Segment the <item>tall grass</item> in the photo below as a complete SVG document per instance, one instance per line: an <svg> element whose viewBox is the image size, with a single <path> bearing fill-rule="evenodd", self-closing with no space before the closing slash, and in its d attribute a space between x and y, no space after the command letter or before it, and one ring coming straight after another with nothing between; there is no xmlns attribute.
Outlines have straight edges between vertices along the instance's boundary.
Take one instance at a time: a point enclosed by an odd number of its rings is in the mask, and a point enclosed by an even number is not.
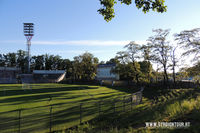
<svg viewBox="0 0 200 133"><path fill-rule="evenodd" d="M123 114L119 114L115 116L105 116L104 119L87 124L87 133L94 133L92 132L99 133L133 133L137 132L142 133L177 133L175 132L187 133L191 132L198 133L200 132L200 91L197 89L182 89L178 90L166 91L164 92L166 93L157 95L156 93L150 93L155 95L150 99L146 94L144 100L142 105L136 106L132 112L127 112ZM191 127L184 129L166 129L156 128L152 129L146 128L144 123L149 121L156 122L171 122L176 121L187 122L191 122ZM71 131L76 132L76 131L80 132L81 128L76 129L66 130L67 133ZM153 99L157 99L156 103L151 105L150 103ZM112 121L117 121L117 123L112 123Z"/></svg>

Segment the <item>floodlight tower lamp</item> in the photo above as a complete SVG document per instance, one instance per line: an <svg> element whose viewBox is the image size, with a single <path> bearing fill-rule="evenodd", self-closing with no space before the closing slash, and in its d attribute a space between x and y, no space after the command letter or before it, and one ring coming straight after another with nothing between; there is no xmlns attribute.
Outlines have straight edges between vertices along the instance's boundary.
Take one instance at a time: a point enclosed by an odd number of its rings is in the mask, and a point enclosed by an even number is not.
<svg viewBox="0 0 200 133"><path fill-rule="evenodd" d="M24 34L27 40L27 57L28 61L27 70L29 74L30 72L30 52L31 40L34 35L34 24L32 23L24 23Z"/></svg>

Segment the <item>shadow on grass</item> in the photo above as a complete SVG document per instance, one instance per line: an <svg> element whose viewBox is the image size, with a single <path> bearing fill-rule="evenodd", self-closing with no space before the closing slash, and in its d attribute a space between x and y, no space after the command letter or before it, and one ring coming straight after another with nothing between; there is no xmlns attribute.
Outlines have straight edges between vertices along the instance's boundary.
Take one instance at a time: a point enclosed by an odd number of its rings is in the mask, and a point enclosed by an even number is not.
<svg viewBox="0 0 200 133"><path fill-rule="evenodd" d="M139 105L134 111L130 112L115 114L105 114L90 121L89 120L89 125L91 125L92 129L91 128L90 132L101 131L110 131L112 127L117 127L118 130L123 129L129 129L127 128L131 127L134 129L145 127L145 122L151 122L162 121L164 117L168 117L164 113L167 106L172 104L177 101L181 102L182 101L186 99L195 98L196 96L196 92L199 90L190 90L192 91L187 91L162 103L157 104L152 106L150 105L146 105L147 107ZM200 122L200 111L196 109L193 110L193 111L188 114L184 114L184 117L182 117L178 116L179 119L171 120L172 121L176 121L191 122L191 127L188 129L177 129L166 131L169 132L175 132L179 131L180 132L184 131L185 133L191 130L194 132L198 132L200 130L199 126ZM160 92L159 95L154 95L151 97L159 97L160 95ZM75 127L70 129L71 130L79 130ZM161 93L162 94L164 94L164 92ZM168 91L165 92L166 94ZM70 130L65 130L68 131Z"/></svg>
<svg viewBox="0 0 200 133"><path fill-rule="evenodd" d="M10 89L12 87L6 86L5 87L10 88L8 89L5 89L5 93L3 89L1 89L0 94L0 96L11 96L16 95L14 96L19 95L24 95L32 93L32 94L43 93L61 92L68 91L78 90L91 89L98 89L98 87L87 87L89 86L77 87L72 86L66 87L54 87L44 88L36 89L38 88L34 89L23 89L25 90L21 89L21 91L18 86L17 90L13 89ZM5 86L0 86L2 87L0 88L4 87Z"/></svg>
<svg viewBox="0 0 200 133"><path fill-rule="evenodd" d="M6 92L6 96L11 96L16 95L14 96L21 95L22 95L22 96L11 98L5 98L0 101L0 103L16 102L17 101L22 102L26 102L30 100L32 101L36 100L40 100L45 99L52 97L57 97L61 96L65 94L67 94L68 91L77 90L92 89L96 89L99 87L60 87L56 88L45 88L39 89L25 90L27 91L21 90L7 90ZM45 93L57 93L60 92L59 94L42 94ZM0 92L1 96L5 93L2 91ZM25 94L35 94L33 95L23 96L23 95L27 95ZM78 97L79 95L75 96L70 98L73 98Z"/></svg>
<svg viewBox="0 0 200 133"><path fill-rule="evenodd" d="M105 86L111 89L119 91L124 92L128 94L131 94L136 92L140 90L141 87L133 86Z"/></svg>

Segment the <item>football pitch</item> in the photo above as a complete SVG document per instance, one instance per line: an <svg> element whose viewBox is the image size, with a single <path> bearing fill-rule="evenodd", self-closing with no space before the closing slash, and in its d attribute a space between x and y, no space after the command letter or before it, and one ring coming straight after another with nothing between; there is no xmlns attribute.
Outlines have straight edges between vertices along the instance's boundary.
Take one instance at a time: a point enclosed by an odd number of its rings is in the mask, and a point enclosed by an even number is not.
<svg viewBox="0 0 200 133"><path fill-rule="evenodd" d="M116 98L119 98L125 95L129 94L115 89L99 86L80 85L58 84L32 84L28 85L16 84L1 84L0 87L0 133L7 132L46 132L60 130L72 127L80 123L80 116L82 122L90 120L98 115L99 115L99 101L111 101ZM109 111L112 106L112 102L108 102L101 106L101 110L105 110ZM79 113L81 109L81 114Z"/></svg>

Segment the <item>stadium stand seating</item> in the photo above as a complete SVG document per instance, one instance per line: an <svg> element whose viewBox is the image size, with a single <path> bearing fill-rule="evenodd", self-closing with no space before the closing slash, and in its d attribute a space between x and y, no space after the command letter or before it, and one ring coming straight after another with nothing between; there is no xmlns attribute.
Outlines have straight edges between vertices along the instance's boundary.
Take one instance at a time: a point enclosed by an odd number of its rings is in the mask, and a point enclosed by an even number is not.
<svg viewBox="0 0 200 133"><path fill-rule="evenodd" d="M65 70L34 70L33 73L33 78L36 83L56 83L62 81L65 77L66 73Z"/></svg>
<svg viewBox="0 0 200 133"><path fill-rule="evenodd" d="M17 77L21 72L19 68L13 67L0 67L0 81L1 85L3 83L18 83L18 81Z"/></svg>

